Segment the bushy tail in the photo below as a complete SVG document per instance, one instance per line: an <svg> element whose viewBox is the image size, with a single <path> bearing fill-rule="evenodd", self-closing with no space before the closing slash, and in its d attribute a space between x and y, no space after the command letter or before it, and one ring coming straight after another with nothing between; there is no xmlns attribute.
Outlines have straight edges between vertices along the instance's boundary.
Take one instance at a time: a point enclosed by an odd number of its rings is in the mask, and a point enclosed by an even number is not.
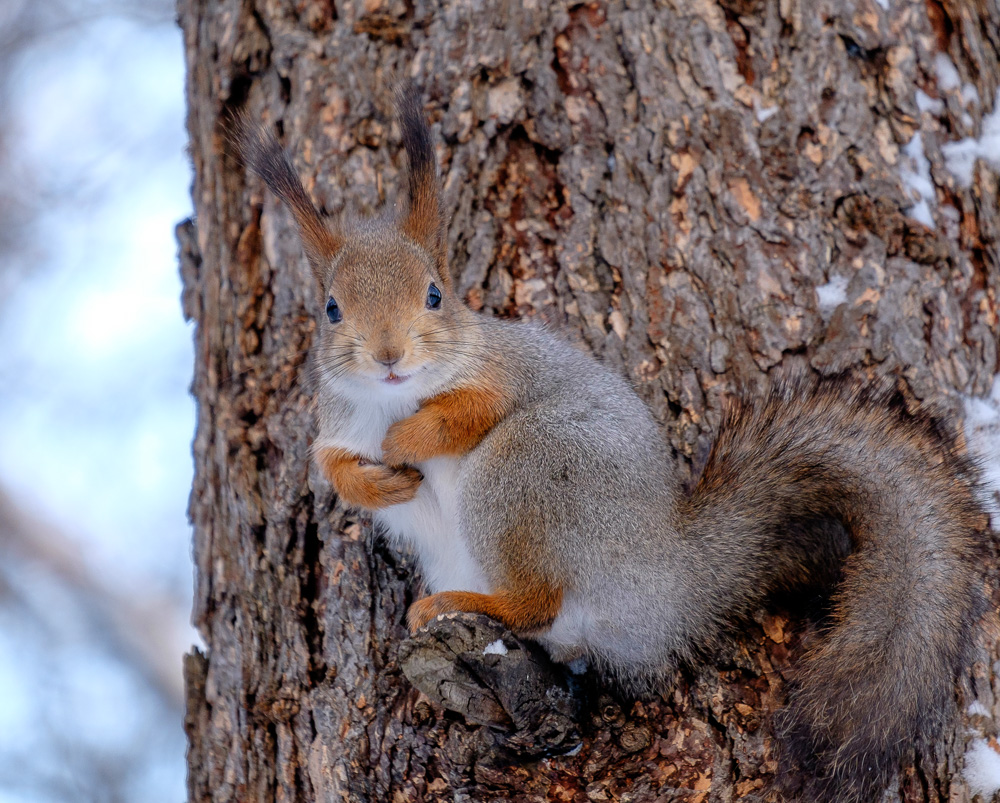
<svg viewBox="0 0 1000 803"><path fill-rule="evenodd" d="M976 471L957 451L953 436L928 414L907 415L901 398L886 390L861 390L842 381L804 390L798 382L779 383L763 401L736 401L727 412L706 467L686 505L689 530L700 540L711 543L716 533L729 533L728 544L741 539L743 570L724 606L735 611L755 604L763 593L807 579L809 565L822 568L834 546L803 540L804 523L840 520L853 542L833 604L832 626L825 641L803 659L786 709L776 716L776 731L781 743L787 789L803 800L849 802L875 799L897 769L903 752L933 736L952 711L955 678L964 666L974 627L984 608L982 584L986 518L976 497Z"/></svg>

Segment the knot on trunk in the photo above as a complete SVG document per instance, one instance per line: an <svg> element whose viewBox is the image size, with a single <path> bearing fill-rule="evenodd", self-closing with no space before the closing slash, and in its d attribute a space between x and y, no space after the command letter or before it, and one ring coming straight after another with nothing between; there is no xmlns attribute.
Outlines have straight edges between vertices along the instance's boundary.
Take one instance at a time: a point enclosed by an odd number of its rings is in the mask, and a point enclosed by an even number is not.
<svg viewBox="0 0 1000 803"><path fill-rule="evenodd" d="M455 613L435 619L400 646L399 662L404 674L415 687L441 706L464 716L467 721L487 726L499 745L522 756L539 757L573 751L582 742L577 721L580 706L572 678L565 668L552 662L539 646L519 639L500 623L482 615Z"/></svg>

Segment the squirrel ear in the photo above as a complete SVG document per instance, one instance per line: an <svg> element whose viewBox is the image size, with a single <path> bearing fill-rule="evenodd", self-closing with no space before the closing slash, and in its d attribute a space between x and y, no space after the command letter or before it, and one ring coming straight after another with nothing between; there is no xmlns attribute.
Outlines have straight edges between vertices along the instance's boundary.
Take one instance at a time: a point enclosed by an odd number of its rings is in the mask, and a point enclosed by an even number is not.
<svg viewBox="0 0 1000 803"><path fill-rule="evenodd" d="M293 215L299 228L304 250L316 279L324 291L329 275L330 264L344 242L343 237L332 228L328 220L318 212L306 192L288 157L274 137L252 122L245 115L236 118L234 122L235 141L244 162L250 170L264 180L271 191L283 202Z"/></svg>
<svg viewBox="0 0 1000 803"><path fill-rule="evenodd" d="M408 80L397 90L395 107L402 131L402 140L408 159L408 208L401 224L402 231L424 248L434 257L442 283L449 287L451 283L447 263L445 228L440 208L436 157L430 132L425 120L416 88Z"/></svg>

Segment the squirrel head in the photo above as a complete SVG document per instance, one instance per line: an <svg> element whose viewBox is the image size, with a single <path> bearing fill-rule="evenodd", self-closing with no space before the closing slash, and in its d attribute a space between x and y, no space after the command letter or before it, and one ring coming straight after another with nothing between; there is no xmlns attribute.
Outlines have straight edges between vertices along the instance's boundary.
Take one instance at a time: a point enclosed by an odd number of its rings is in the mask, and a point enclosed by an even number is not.
<svg viewBox="0 0 1000 803"><path fill-rule="evenodd" d="M385 214L341 228L319 213L307 195L287 156L273 138L245 120L238 123L239 148L250 170L259 175L295 216L307 257L319 288L319 369L330 380L344 377L387 388L435 384L436 374L454 375L472 352L462 348L463 332L470 327L467 309L453 292L447 267L445 227L440 208L436 159L430 135L415 90L407 85L396 94L396 106L408 159L407 192L402 211L394 215ZM420 374L423 381L409 382Z"/></svg>

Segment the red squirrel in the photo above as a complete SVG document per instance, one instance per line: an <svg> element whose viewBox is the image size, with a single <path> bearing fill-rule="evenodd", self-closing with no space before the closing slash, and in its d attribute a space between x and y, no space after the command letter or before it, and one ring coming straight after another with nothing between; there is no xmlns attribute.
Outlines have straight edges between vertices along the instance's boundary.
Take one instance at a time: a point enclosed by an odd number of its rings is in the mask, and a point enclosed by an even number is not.
<svg viewBox="0 0 1000 803"><path fill-rule="evenodd" d="M832 622L825 640L802 659L788 705L775 720L786 758L806 779L802 800L874 800L897 769L904 749L936 733L953 708L954 693L984 601L980 571L985 527L974 468L928 415L908 416L887 392L841 383L778 382L764 397L729 403L706 466L691 491L684 491L658 424L627 381L538 324L501 320L471 311L457 295L450 275L434 148L416 93L400 93L397 106L409 168L404 209L342 228L318 213L279 144L265 133L244 131L240 145L248 165L292 211L317 287L318 434L314 446L316 461L345 504L371 511L381 528L415 553L431 595L415 602L406 616L411 630L448 611L480 612L541 643L558 662L583 657L611 676L648 680L704 655L773 592L802 586L838 567L843 577L832 598Z"/></svg>

